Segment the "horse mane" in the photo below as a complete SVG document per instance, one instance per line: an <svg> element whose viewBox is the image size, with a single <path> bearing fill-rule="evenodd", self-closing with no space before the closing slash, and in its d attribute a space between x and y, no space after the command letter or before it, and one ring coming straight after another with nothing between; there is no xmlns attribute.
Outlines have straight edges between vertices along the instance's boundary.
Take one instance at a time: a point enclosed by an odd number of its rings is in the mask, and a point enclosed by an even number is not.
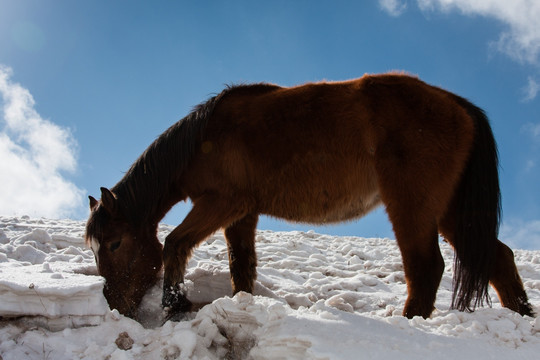
<svg viewBox="0 0 540 360"><path fill-rule="evenodd" d="M247 95L245 94L254 95L259 95L279 89L283 88L277 85L263 82L258 83L248 84L240 84L234 84L226 85L226 89L221 93L224 95L236 94L237 95Z"/></svg>
<svg viewBox="0 0 540 360"><path fill-rule="evenodd" d="M147 219L157 212L159 208L167 207L163 202L168 200L165 195L176 178L180 176L187 167L199 143L207 122L222 94L219 94L198 105L185 117L171 126L154 141L133 164L121 180L111 190L117 197L124 216L134 225L143 219ZM176 156L165 156L165 154L173 154ZM165 208L165 212L171 208Z"/></svg>
<svg viewBox="0 0 540 360"><path fill-rule="evenodd" d="M120 208L123 214L131 224L135 225L147 220L158 222L170 209L176 202L185 199L185 195L179 193L175 202L171 197L170 189L189 165L202 140L206 126L216 107L224 98L231 95L262 94L280 88L280 86L262 83L254 84L227 85L223 91L194 107L188 115L170 127L153 142L133 164L123 177L111 190L117 197Z"/></svg>

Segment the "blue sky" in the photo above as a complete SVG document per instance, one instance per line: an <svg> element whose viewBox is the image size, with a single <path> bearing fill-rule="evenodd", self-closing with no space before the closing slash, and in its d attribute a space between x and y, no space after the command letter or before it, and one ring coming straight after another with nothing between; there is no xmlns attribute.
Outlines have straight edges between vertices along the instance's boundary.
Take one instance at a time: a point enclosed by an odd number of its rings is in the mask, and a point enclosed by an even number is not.
<svg viewBox="0 0 540 360"><path fill-rule="evenodd" d="M222 90L225 84L263 81L288 86L311 81L348 79L393 70L407 71L434 85L440 86L468 98L486 111L491 120L500 151L504 220L500 238L515 247L540 249L540 105L538 93L540 86L540 1L522 0L314 1L76 1L0 0L0 84L2 115L0 119L0 214L56 217L87 218L87 194L99 195L99 186L113 186L145 148L164 130L187 114L193 106ZM361 220L342 225L318 228L262 218L258 228L275 230L310 229L329 234L394 237L383 208ZM164 220L170 224L180 223L189 208L189 203L175 208Z"/></svg>

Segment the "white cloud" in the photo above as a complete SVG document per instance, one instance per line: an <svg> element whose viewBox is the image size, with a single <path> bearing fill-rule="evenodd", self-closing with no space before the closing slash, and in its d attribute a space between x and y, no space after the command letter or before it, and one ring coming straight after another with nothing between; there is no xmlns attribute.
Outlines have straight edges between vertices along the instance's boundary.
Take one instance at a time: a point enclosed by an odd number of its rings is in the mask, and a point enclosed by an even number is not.
<svg viewBox="0 0 540 360"><path fill-rule="evenodd" d="M502 225L499 238L506 244L512 248L532 249L536 249L540 248L540 220L522 221L524 220L513 220Z"/></svg>
<svg viewBox="0 0 540 360"><path fill-rule="evenodd" d="M406 10L407 6L406 2L405 1L395 0L379 0L379 4L383 10L384 10L390 15L395 17L399 16Z"/></svg>
<svg viewBox="0 0 540 360"><path fill-rule="evenodd" d="M528 82L527 86L523 89L524 91L525 97L524 95L523 101L526 102L530 101L534 99L538 93L540 89L540 85L533 77L529 76L528 78Z"/></svg>
<svg viewBox="0 0 540 360"><path fill-rule="evenodd" d="M477 15L495 18L507 25L508 29L502 32L498 41L494 43L498 49L518 61L524 63L537 64L540 51L540 26L538 25L540 21L540 1L536 0L447 0L417 0L419 7L424 11L428 11L439 10L444 12L448 12L456 9L467 15Z"/></svg>
<svg viewBox="0 0 540 360"><path fill-rule="evenodd" d="M524 171L525 169L525 173L527 173L531 171L536 168L536 161L532 159L530 159L526 161Z"/></svg>
<svg viewBox="0 0 540 360"><path fill-rule="evenodd" d="M532 123L526 123L522 128L523 132L525 132L530 136L536 141L540 141L540 123L536 124Z"/></svg>
<svg viewBox="0 0 540 360"><path fill-rule="evenodd" d="M506 54L514 60L522 64L540 65L540 0L535 0L416 0L419 7L423 12L433 11L450 12L456 10L467 16L482 16L497 19L507 27L501 33L498 40L492 41L491 45L499 51ZM407 3L401 0L379 0L379 6L392 16L400 16L406 9ZM535 99L540 89L540 85L534 78L529 77L523 101L530 101Z"/></svg>
<svg viewBox="0 0 540 360"><path fill-rule="evenodd" d="M532 151L529 153L532 154L532 159L527 159L525 166L525 174L536 168L538 155L538 149L540 145L540 123L536 124L532 123L527 123L521 128L521 132L523 133L531 139L532 139Z"/></svg>
<svg viewBox="0 0 540 360"><path fill-rule="evenodd" d="M18 84L11 82L12 70L0 64L0 87L2 116L0 120L0 156L2 167L0 174L0 213L52 217L64 217L72 214L82 207L84 192L64 177L63 173L73 173L77 168L77 144L69 130L61 127L41 117L34 108L35 102L29 91Z"/></svg>

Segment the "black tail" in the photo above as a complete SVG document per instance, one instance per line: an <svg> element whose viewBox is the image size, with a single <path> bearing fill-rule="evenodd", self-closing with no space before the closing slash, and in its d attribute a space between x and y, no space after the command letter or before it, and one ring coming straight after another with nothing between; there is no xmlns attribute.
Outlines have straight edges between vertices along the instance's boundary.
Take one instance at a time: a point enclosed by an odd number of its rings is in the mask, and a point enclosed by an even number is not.
<svg viewBox="0 0 540 360"><path fill-rule="evenodd" d="M475 129L473 148L455 198L457 208L454 244L455 251L452 307L462 311L473 311L477 306L481 306L485 300L491 306L488 292L489 280L496 254L496 246L501 213L500 193L498 173L498 155L496 143L488 120L484 111L462 98L456 96L456 100L468 113L470 117L474 119Z"/></svg>

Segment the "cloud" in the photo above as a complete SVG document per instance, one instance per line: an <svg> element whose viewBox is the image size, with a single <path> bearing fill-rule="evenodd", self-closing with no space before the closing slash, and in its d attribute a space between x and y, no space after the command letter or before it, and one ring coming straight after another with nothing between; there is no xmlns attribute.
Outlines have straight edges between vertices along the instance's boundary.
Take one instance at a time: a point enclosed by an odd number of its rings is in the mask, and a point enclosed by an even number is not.
<svg viewBox="0 0 540 360"><path fill-rule="evenodd" d="M540 26L538 26L540 15L540 2L536 0L477 0L473 1L467 0L417 0L420 10L427 11L439 10L445 12L449 12L456 9L469 16L477 15L494 18L502 22L508 26L508 29L502 32L498 40L494 43L497 48L514 59L522 63L537 64L540 51Z"/></svg>
<svg viewBox="0 0 540 360"><path fill-rule="evenodd" d="M537 145L540 145L540 123L536 124L532 123L528 123L523 126L521 130L525 133L529 135Z"/></svg>
<svg viewBox="0 0 540 360"><path fill-rule="evenodd" d="M529 76L528 78L528 82L527 86L523 89L524 95L525 93L523 100L524 102L528 102L532 100L537 96L538 92L540 89L540 85L533 77Z"/></svg>
<svg viewBox="0 0 540 360"><path fill-rule="evenodd" d="M538 153L538 149L540 146L540 123L536 124L532 123L527 123L521 128L521 132L523 133L531 139L532 139L532 149L533 159L527 160L525 167L525 172L528 172L536 167L537 163L536 157L537 158L536 154Z"/></svg>
<svg viewBox="0 0 540 360"><path fill-rule="evenodd" d="M418 7L424 12L433 11L438 11L447 13L456 10L467 16L482 16L496 19L506 26L505 30L501 32L499 39L491 42L493 47L521 64L540 65L540 28L539 24L540 14L540 1L536 0L432 0L417 0ZM399 16L406 10L407 4L404 0L379 0L379 4L383 10L392 16ZM527 102L536 99L540 86L534 78L529 77L523 101Z"/></svg>
<svg viewBox="0 0 540 360"><path fill-rule="evenodd" d="M406 10L407 6L407 5L405 1L395 0L379 0L379 4L383 10L387 12L390 15L395 17L399 16Z"/></svg>
<svg viewBox="0 0 540 360"><path fill-rule="evenodd" d="M0 156L2 167L0 174L0 213L5 214L24 214L57 218L71 215L82 208L84 192L64 177L64 173L74 173L77 168L77 144L70 131L42 118L34 108L35 102L29 91L20 85L11 81L12 70L0 64L0 90L1 98L0 107L2 115L0 119Z"/></svg>
<svg viewBox="0 0 540 360"><path fill-rule="evenodd" d="M540 220L522 221L524 220L512 220L507 223L505 222L501 228L499 238L505 243L512 248L532 249L536 249L540 248Z"/></svg>
<svg viewBox="0 0 540 360"><path fill-rule="evenodd" d="M530 126L531 134L536 138L539 140L540 140L540 124L531 124Z"/></svg>

